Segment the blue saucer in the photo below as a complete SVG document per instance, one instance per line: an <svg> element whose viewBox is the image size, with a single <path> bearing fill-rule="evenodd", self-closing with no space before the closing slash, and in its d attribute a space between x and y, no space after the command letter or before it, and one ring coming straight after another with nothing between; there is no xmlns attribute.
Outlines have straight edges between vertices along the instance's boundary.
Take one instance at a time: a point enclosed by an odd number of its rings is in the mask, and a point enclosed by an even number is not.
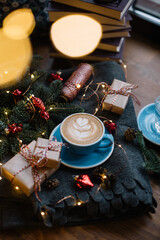
<svg viewBox="0 0 160 240"><path fill-rule="evenodd" d="M146 106L142 109L141 110L138 115L137 120L139 130L142 131L144 137L150 141L151 142L157 145L160 145L160 134L157 133L155 127L154 128L155 114L155 104L153 103Z"/></svg>
<svg viewBox="0 0 160 240"><path fill-rule="evenodd" d="M95 151L87 155L79 155L71 152L68 148L64 147L62 147L61 156L61 163L69 167L79 169L86 169L90 168L95 167L105 162L111 155L113 151L114 147L114 139L112 135L110 134L109 133L110 139L113 143L112 145L108 147L109 148L95 150ZM53 137L54 135L57 139L57 141L62 142L61 136L60 133L60 123L52 132L50 136L50 139L54 138ZM106 132L107 133L108 133L107 129Z"/></svg>

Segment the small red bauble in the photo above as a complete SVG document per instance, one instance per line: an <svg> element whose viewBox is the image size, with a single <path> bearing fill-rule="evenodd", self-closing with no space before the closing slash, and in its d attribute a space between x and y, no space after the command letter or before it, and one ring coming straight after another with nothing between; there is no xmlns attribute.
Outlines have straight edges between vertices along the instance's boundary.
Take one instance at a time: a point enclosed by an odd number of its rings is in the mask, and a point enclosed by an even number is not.
<svg viewBox="0 0 160 240"><path fill-rule="evenodd" d="M32 96L32 101L34 105L35 106L43 111L45 111L45 107L43 101L39 98Z"/></svg>
<svg viewBox="0 0 160 240"><path fill-rule="evenodd" d="M56 73L58 74L51 74L50 79L49 77L48 81L51 82L55 80L59 80L63 81L63 78L60 77L60 74Z"/></svg>
<svg viewBox="0 0 160 240"><path fill-rule="evenodd" d="M118 128L117 127L116 123L109 121L105 121L104 124L107 129L109 132L110 133L116 132L114 131Z"/></svg>
<svg viewBox="0 0 160 240"><path fill-rule="evenodd" d="M46 120L50 119L49 118L49 113L45 111L41 111L40 113L40 117Z"/></svg>
<svg viewBox="0 0 160 240"><path fill-rule="evenodd" d="M90 179L88 175L79 175L81 176L76 176L75 179L77 187L81 189L85 188L89 188L94 186Z"/></svg>
<svg viewBox="0 0 160 240"><path fill-rule="evenodd" d="M22 91L18 90L18 89L15 90L11 93L15 96L19 96L22 95Z"/></svg>
<svg viewBox="0 0 160 240"><path fill-rule="evenodd" d="M8 130L9 132L14 134L22 131L22 126L24 125L20 124L14 123L9 125L8 126Z"/></svg>

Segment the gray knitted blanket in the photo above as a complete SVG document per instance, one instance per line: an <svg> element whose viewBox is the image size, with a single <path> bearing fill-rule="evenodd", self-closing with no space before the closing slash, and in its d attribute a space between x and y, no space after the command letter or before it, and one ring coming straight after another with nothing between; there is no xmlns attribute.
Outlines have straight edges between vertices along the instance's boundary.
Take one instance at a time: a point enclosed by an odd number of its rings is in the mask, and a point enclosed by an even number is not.
<svg viewBox="0 0 160 240"><path fill-rule="evenodd" d="M121 116L104 111L99 114L105 116L117 123L117 129L118 143L122 145L126 152L128 160L126 160L124 153L120 148L116 146L109 160L103 163L102 167L113 174L117 173L115 185L108 189L101 188L97 192L98 183L94 182L94 187L90 189L76 189L73 175L87 174L92 177L93 169L82 170L72 169L61 165L60 169L50 177L59 179L60 185L55 189L51 190L47 190L44 183L41 191L39 195L43 202L38 202L34 193L28 198L23 194L16 192L8 181L4 179L0 182L0 228L3 229L15 227L25 227L45 225L51 227L54 225L72 225L90 223L102 220L107 220L128 218L149 212L155 213L156 202L152 195L152 191L148 175L143 166L144 160L139 151L136 140L127 143L124 139L124 131L129 127L137 129L137 123L132 100L130 98L126 108ZM95 82L100 82L104 81L111 85L114 78L125 81L125 77L120 65L115 62L109 61L106 62L94 64L95 74ZM86 112L93 113L96 106L95 97L83 102L83 106ZM62 72L64 80L70 76L74 69L70 69ZM76 207L74 199L78 199L85 202L82 206ZM58 204L57 202L67 196L72 196L71 198L67 198ZM77 98L74 103L78 103ZM45 214L41 214L42 210Z"/></svg>

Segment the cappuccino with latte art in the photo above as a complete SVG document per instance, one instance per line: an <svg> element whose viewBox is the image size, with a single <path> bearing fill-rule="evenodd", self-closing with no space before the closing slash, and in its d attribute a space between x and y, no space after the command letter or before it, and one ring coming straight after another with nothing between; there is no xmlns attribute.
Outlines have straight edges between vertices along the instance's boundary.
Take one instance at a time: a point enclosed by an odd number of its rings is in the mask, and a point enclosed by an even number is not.
<svg viewBox="0 0 160 240"><path fill-rule="evenodd" d="M104 131L104 129L101 121L96 117L90 114L84 113L76 113L78 114L74 114L66 118L63 122L61 128L61 132L63 136L65 139L73 144L80 145L88 145L96 142L103 137Z"/></svg>

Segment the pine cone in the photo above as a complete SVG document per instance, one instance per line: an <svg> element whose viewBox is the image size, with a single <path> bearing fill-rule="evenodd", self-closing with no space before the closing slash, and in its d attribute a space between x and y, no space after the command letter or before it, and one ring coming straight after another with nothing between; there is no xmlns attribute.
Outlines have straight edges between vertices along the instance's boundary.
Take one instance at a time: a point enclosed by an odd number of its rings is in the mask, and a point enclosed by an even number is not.
<svg viewBox="0 0 160 240"><path fill-rule="evenodd" d="M125 132L124 136L126 141L132 141L136 136L136 130L135 132L134 128L128 128Z"/></svg>
<svg viewBox="0 0 160 240"><path fill-rule="evenodd" d="M51 190L59 186L60 182L59 180L55 178L55 179L48 180L45 185L48 190Z"/></svg>

